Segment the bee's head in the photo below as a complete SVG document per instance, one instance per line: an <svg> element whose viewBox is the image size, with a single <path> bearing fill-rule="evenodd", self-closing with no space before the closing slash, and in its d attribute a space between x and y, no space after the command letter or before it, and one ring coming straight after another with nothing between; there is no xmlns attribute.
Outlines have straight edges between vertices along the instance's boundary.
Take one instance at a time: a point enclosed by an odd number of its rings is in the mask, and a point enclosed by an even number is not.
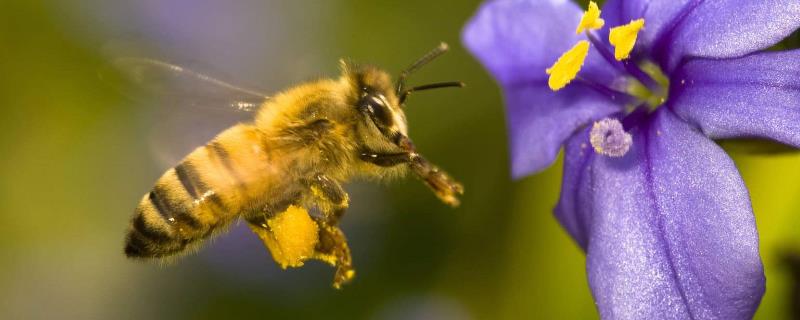
<svg viewBox="0 0 800 320"><path fill-rule="evenodd" d="M400 73L396 83L392 83L390 75L383 70L370 66L357 66L341 60L344 75L356 92L355 101L355 106L369 124L374 126L381 134L385 138L393 144L400 146L401 144L408 143L408 131L406 118L402 108L409 94L416 91L447 87L463 87L463 82L447 82L431 84L409 88L405 88L405 78L422 66L448 50L447 45L443 43L425 55Z"/></svg>
<svg viewBox="0 0 800 320"><path fill-rule="evenodd" d="M384 137L392 143L396 144L402 136L408 136L406 117L401 107L399 99L394 90L390 77L386 72L371 66L355 66L347 64L345 73L354 92L354 106L362 117L368 127L374 127Z"/></svg>

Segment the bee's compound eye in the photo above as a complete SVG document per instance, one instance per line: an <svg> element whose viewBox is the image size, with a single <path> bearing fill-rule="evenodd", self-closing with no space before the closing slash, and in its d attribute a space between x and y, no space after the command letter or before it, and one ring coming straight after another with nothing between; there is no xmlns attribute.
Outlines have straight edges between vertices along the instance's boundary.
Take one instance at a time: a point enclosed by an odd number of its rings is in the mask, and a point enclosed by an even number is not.
<svg viewBox="0 0 800 320"><path fill-rule="evenodd" d="M379 128L389 128L392 124L392 116L385 103L385 99L381 99L381 97L377 95L372 94L362 98L360 103L360 107L366 112Z"/></svg>

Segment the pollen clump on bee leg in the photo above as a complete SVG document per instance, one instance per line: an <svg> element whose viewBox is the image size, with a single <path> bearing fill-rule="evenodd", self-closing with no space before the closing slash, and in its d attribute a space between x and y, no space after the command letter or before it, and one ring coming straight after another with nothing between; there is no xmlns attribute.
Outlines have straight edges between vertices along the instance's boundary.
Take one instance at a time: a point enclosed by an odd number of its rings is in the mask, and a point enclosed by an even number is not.
<svg viewBox="0 0 800 320"><path fill-rule="evenodd" d="M610 29L609 37L609 41L614 47L615 60L621 61L628 58L634 46L639 32L644 26L644 19L638 19L632 21L628 24L616 27Z"/></svg>
<svg viewBox="0 0 800 320"><path fill-rule="evenodd" d="M559 57L559 58L550 68L546 69L546 72L549 76L548 84L551 90L556 91L561 89L573 80L582 67L589 50L589 42L585 40L581 40L569 50Z"/></svg>
<svg viewBox="0 0 800 320"><path fill-rule="evenodd" d="M576 30L576 34L580 34L582 32L586 30L590 30L599 29L603 27L605 21L600 18L600 11L598 5L593 1L589 2L588 10L584 13L578 26Z"/></svg>
<svg viewBox="0 0 800 320"><path fill-rule="evenodd" d="M265 227L251 226L254 232L258 233L270 251L274 259L282 268L293 267L299 267L303 265L304 261L314 256L315 252L315 248L319 241L319 227L316 222L312 220L307 210L303 208L295 206L289 206L285 211L268 220Z"/></svg>

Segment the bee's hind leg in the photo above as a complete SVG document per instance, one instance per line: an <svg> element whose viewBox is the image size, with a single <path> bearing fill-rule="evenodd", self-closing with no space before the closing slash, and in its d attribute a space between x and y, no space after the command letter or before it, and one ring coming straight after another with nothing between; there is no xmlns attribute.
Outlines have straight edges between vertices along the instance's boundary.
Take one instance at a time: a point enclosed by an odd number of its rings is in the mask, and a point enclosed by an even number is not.
<svg viewBox="0 0 800 320"><path fill-rule="evenodd" d="M349 205L349 196L338 182L322 173L318 173L306 180L313 201L323 215L314 218L319 225L319 241L315 249L315 257L337 268L334 278L333 286L338 289L341 285L351 281L355 274L352 264L351 253L345 236L341 229L337 226Z"/></svg>
<svg viewBox="0 0 800 320"><path fill-rule="evenodd" d="M328 225L321 222L319 230L319 241L315 249L316 254L314 258L324 261L332 266L336 267L336 271L333 282L333 287L337 289L341 288L341 285L349 282L355 277L355 271L353 268L350 250L343 232L336 225Z"/></svg>
<svg viewBox="0 0 800 320"><path fill-rule="evenodd" d="M325 218L310 215L304 207L292 205L287 207L284 211L269 217L265 214L252 217L246 220L254 233L261 239L272 254L274 260L283 268L292 267L300 267L309 259L318 259L336 268L333 285L337 290L342 285L352 280L355 274L352 265L350 250L343 232L337 226L328 224Z"/></svg>

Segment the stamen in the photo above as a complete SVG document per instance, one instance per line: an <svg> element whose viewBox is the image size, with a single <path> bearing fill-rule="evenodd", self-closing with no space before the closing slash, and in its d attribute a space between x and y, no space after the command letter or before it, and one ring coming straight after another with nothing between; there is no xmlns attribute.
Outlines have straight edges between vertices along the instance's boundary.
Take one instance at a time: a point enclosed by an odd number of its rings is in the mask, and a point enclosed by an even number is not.
<svg viewBox="0 0 800 320"><path fill-rule="evenodd" d="M604 95L608 97L612 100L622 104L627 104L634 103L639 100L637 97L627 93L610 87L603 84L592 81L584 78L580 76L576 76L576 81L587 86Z"/></svg>
<svg viewBox="0 0 800 320"><path fill-rule="evenodd" d="M546 73L550 76L548 82L549 87L554 91L560 90L574 79L581 68L588 53L589 46L589 42L585 40L581 40L569 50L562 55L550 68L546 69Z"/></svg>
<svg viewBox="0 0 800 320"><path fill-rule="evenodd" d="M590 132L590 142L596 152L611 157L622 157L627 153L632 143L632 137L629 133L625 132L623 126L618 119L606 118L599 121L595 122Z"/></svg>
<svg viewBox="0 0 800 320"><path fill-rule="evenodd" d="M622 72L626 72L632 76L647 87L653 90L657 89L658 83L649 77L646 73L639 69L637 65L628 60L620 62L616 60L614 56L608 49L607 45L599 40L592 32L587 32L586 34L593 46L609 64L615 67Z"/></svg>
<svg viewBox="0 0 800 320"><path fill-rule="evenodd" d="M591 30L598 29L602 28L604 24L604 20L600 18L600 11L597 5L593 0L589 2L588 10L584 13L578 26L575 34L579 34L586 30Z"/></svg>
<svg viewBox="0 0 800 320"><path fill-rule="evenodd" d="M634 46L638 33L644 26L644 19L638 19L632 21L628 24L612 28L611 29L609 35L609 41L615 48L615 58L619 61L621 61L628 58Z"/></svg>

